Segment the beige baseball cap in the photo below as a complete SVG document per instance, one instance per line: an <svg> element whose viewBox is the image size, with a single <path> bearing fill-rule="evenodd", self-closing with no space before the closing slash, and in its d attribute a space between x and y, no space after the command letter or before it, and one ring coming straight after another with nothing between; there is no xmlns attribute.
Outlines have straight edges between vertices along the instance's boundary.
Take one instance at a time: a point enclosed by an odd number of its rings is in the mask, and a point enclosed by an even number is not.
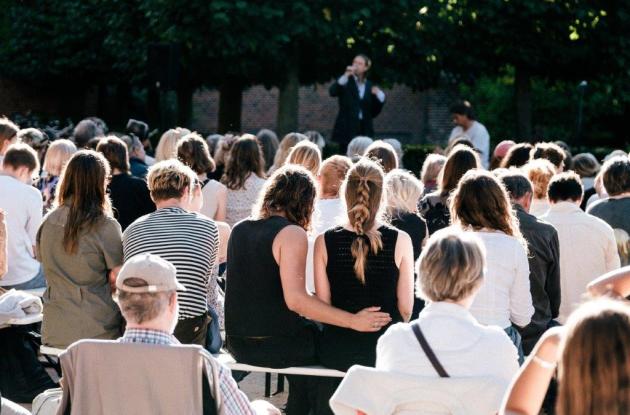
<svg viewBox="0 0 630 415"><path fill-rule="evenodd" d="M137 293L145 293L171 291L186 291L185 287L177 281L175 266L169 262L156 255L145 253L134 256L126 261L119 273L116 282L116 288L126 292ZM136 286L132 286L125 284L131 278L136 278L145 281L148 285Z"/></svg>

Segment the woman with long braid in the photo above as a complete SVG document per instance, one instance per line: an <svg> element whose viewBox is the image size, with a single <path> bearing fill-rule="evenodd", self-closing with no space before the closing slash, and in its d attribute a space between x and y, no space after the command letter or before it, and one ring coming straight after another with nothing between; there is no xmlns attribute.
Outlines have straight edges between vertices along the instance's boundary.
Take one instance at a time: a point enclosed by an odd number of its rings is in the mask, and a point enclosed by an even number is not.
<svg viewBox="0 0 630 415"><path fill-rule="evenodd" d="M353 313L367 307L377 306L391 315L392 323L410 320L413 304L413 250L410 237L404 232L383 224L381 218L385 205L383 201L383 171L379 165L367 159L362 159L349 170L342 188L347 208L347 219L345 224L331 229L318 237L315 244L314 258L316 295L323 301L336 307ZM375 362L375 348L378 337L387 330L388 325L373 333L360 333L337 326L325 325L322 332L320 358L323 365L345 371L354 364L373 366Z"/></svg>

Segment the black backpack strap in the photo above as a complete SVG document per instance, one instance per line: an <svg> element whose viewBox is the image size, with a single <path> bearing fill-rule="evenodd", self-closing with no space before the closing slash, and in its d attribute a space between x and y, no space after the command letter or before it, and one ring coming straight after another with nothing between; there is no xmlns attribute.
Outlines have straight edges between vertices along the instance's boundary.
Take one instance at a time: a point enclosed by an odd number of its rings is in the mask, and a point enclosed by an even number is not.
<svg viewBox="0 0 630 415"><path fill-rule="evenodd" d="M412 324L412 328L415 335L419 343L427 357L441 378L442 377L450 377L446 371L439 361L436 356L423 334L418 324Z"/></svg>

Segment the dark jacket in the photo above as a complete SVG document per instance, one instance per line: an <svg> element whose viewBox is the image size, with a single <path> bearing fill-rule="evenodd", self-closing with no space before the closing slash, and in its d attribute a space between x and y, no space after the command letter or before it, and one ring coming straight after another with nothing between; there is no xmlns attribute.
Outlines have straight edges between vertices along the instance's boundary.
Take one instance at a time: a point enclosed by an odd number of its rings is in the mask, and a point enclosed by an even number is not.
<svg viewBox="0 0 630 415"><path fill-rule="evenodd" d="M529 325L522 330L524 353L528 354L543 333L548 327L552 319L558 316L560 301L560 290L559 241L556 229L550 224L540 220L534 216L529 214L519 205L514 205L519 222L520 230L527 242L529 251L528 258L530 270L530 289L535 312Z"/></svg>
<svg viewBox="0 0 630 415"><path fill-rule="evenodd" d="M359 91L355 78L349 75L348 82L344 85L340 85L336 79L329 89L329 93L331 97L338 97L339 103L339 111L335 123L332 136L332 140L340 144L342 152L346 150L347 145L352 138L359 135L365 135L371 137L374 135L373 123L373 118L379 114L383 107L384 103L380 102L376 95L371 92L372 86L372 82L366 79L365 86L365 90L362 100L359 96ZM360 111L362 115L362 119L358 119Z"/></svg>

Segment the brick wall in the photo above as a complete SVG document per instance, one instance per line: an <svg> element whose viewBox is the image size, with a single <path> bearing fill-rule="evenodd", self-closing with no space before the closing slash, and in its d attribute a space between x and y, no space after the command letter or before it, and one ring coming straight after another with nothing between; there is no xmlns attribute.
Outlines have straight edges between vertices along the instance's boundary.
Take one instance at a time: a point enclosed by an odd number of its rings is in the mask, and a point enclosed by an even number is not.
<svg viewBox="0 0 630 415"><path fill-rule="evenodd" d="M443 142L447 138L451 125L448 109L455 95L444 90L430 90L422 92L414 92L406 86L397 85L385 91L388 100L381 113L374 121L375 134L378 138L395 137L404 142ZM331 133L338 108L337 100L328 96L328 85L319 85L300 87L299 131L316 130L329 137ZM274 88L269 90L257 85L245 91L243 95L242 131L254 133L262 128L275 128L276 123L278 90ZM217 128L219 93L215 90L199 90L193 98L193 129L205 133L215 132Z"/></svg>

